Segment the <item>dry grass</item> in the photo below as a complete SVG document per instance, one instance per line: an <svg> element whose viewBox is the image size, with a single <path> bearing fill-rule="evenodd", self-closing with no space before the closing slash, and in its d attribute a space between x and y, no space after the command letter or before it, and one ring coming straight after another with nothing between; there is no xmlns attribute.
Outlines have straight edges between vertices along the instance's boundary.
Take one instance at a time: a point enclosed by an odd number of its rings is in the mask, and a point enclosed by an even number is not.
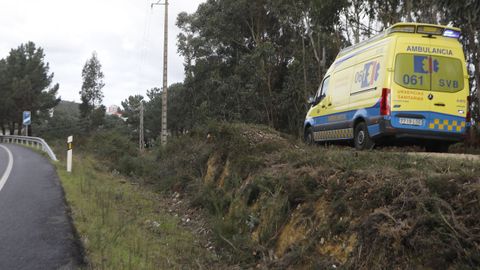
<svg viewBox="0 0 480 270"><path fill-rule="evenodd" d="M357 152L350 148L332 146L326 147L308 147L268 128L241 124L212 126L171 141L167 147L156 150L145 156L136 158L135 162L142 164L141 170L135 170L135 175L144 181L153 184L160 193L179 192L191 202L193 207L202 207L208 214L209 222L224 262L238 264L243 268L294 269L330 269L334 268L353 269L474 269L480 267L480 168L475 161L412 155L386 151Z"/></svg>
<svg viewBox="0 0 480 270"><path fill-rule="evenodd" d="M419 268L442 269L452 268L469 269L480 266L480 224L474 220L480 220L480 181L478 164L473 161L425 156L411 156L401 153L377 151L369 152L357 152L349 148L339 147L318 147L308 148L301 144L284 138L274 131L247 125L226 125L208 131L214 139L206 144L210 150L210 158L197 166L205 168L206 174L194 176L201 182L187 183L186 193L197 199L197 203L210 210L215 231L221 243L234 255L229 258L246 266L262 266L266 268L324 268L341 267L349 269L410 269Z"/></svg>
<svg viewBox="0 0 480 270"><path fill-rule="evenodd" d="M208 269L215 260L214 256L200 244L201 240L189 230L181 225L180 219L166 212L160 201L159 195L131 182L117 174L107 173L104 167L90 157L76 155L73 174L68 174L63 168L62 163L58 163L57 169L66 193L67 201L71 207L74 223L86 249L89 263L88 268L99 269Z"/></svg>

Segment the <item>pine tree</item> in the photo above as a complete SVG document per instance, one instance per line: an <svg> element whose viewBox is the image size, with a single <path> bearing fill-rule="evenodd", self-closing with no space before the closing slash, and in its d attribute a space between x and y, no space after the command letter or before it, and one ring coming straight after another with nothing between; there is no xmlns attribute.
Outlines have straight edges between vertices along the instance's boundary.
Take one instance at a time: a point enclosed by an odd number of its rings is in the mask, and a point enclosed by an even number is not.
<svg viewBox="0 0 480 270"><path fill-rule="evenodd" d="M54 74L49 72L49 64L44 61L45 56L42 48L38 47L32 42L28 42L10 51L9 55L4 59L0 60L0 95L2 100L0 102L0 123L2 131L6 131L4 125L8 125L10 133L13 134L16 126L20 135L22 127L22 111L31 111L34 123L38 123L41 116L48 115L48 111L59 103L60 99L56 98L59 87L58 83L51 87Z"/></svg>

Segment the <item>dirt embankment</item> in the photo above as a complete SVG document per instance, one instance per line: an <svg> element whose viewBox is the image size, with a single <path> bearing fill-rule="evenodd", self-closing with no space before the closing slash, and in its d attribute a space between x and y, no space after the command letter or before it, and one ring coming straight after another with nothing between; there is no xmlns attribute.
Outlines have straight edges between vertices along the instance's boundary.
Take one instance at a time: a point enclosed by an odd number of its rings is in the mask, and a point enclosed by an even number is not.
<svg viewBox="0 0 480 270"><path fill-rule="evenodd" d="M133 160L126 158L124 169L140 176L159 191L170 195L177 191L188 224L194 224L200 214L201 227L208 229L207 237L213 241L206 248L216 247L216 252L223 260L222 265L233 265L237 268L296 269L472 269L480 267L480 171L478 162L466 159L437 158L429 155L424 156L381 151L357 152L349 148L321 147L308 147L268 128L241 124L233 125L220 124L171 140L166 148L160 148L143 157Z"/></svg>

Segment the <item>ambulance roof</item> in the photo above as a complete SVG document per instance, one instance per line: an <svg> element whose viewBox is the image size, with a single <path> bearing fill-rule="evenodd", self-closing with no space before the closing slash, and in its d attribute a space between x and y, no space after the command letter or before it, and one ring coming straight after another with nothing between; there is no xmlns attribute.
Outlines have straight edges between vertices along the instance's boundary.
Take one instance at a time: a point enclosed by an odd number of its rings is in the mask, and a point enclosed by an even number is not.
<svg viewBox="0 0 480 270"><path fill-rule="evenodd" d="M337 59L357 49L382 39L393 34L398 33L407 33L416 34L435 35L442 36L452 38L459 38L461 31L459 28L447 26L431 24L419 23L397 23L378 34L370 38L359 43L343 49L340 52L337 57Z"/></svg>

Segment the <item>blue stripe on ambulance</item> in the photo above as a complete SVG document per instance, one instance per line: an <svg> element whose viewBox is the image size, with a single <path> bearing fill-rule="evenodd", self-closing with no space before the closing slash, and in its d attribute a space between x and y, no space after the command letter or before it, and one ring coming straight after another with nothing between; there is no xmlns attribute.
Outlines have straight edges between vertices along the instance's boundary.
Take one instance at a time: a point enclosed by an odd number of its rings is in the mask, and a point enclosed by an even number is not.
<svg viewBox="0 0 480 270"><path fill-rule="evenodd" d="M332 130L327 127L329 126L338 124L344 122L348 122L350 123L359 118L368 119L372 117L379 116L380 112L380 102L377 102L373 107L367 108L338 113L306 119L305 126L309 124L310 125L315 128L316 127L321 126L325 127L325 130ZM368 127L370 132L371 136L377 135L380 131L380 127L377 125L372 125ZM342 121L328 121L333 118L336 119L345 119ZM352 139L354 136L348 138L342 137L336 139Z"/></svg>

